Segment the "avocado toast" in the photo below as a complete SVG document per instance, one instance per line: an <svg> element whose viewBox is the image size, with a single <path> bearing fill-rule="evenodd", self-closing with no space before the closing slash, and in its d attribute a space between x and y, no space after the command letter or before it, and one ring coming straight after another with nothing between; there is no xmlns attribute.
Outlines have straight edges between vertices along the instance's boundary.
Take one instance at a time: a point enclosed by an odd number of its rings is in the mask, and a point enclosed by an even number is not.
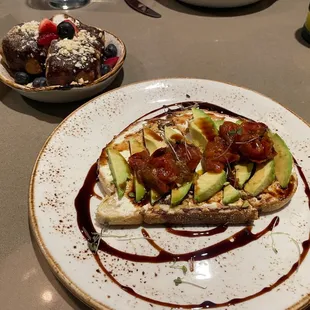
<svg viewBox="0 0 310 310"><path fill-rule="evenodd" d="M177 224L241 224L251 222L259 217L260 213L278 210L290 201L297 188L297 177L293 170L293 160L289 148L278 134L271 132L265 124L213 112L193 106L174 110L168 110L159 116L144 120L138 120L113 139L103 150L98 161L98 174L101 187L105 195L97 209L96 218L100 224L123 225L172 223Z"/></svg>

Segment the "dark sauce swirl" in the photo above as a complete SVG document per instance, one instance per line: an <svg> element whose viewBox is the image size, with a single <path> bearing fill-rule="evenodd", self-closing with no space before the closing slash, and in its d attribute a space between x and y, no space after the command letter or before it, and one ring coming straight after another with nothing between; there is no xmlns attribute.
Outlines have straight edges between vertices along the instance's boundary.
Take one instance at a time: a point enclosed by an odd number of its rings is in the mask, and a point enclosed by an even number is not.
<svg viewBox="0 0 310 310"><path fill-rule="evenodd" d="M158 263L178 261L187 261L191 259L197 261L209 259L256 241L279 224L279 217L275 216L271 221L266 228L259 232L254 234L251 226L247 226L228 238L210 246L191 252L179 254L175 254L167 251L159 246L151 237L145 229L141 230L142 235L146 237L150 245L158 251L158 255L154 256L141 255L124 252L109 245L103 240L100 241L99 250L107 254L118 257L125 260L144 263ZM100 268L110 279L114 283L129 294L144 301L166 307L189 309L194 308L215 308L233 305L244 302L267 293L288 279L297 269L300 263L302 263L308 253L310 245L310 234L308 240L302 241L302 251L298 260L292 266L288 273L281 276L278 280L254 294L239 298L235 298L223 303L215 303L209 300L196 304L176 304L153 299L142 295L137 292L132 288L122 284L106 269L97 253L92 253ZM89 171L83 185L78 194L75 200L75 206L77 214L77 221L81 232L86 240L91 242L90 236L96 232L90 216L90 200L92 196L97 196L94 191L94 187L97 181L97 164L94 164ZM183 231L167 228L168 232L179 236L188 237L192 237L211 236L218 233L224 232L227 228L226 226L219 226L213 229L205 231ZM236 117L243 117L237 114L220 107L207 103L199 103L201 108ZM305 176L301 168L295 160L295 163L304 184L305 192L308 198L308 204L310 210L310 189ZM183 106L188 108L192 103L184 103ZM177 106L180 111L183 108L175 104L166 107ZM156 112L152 110L149 114Z"/></svg>
<svg viewBox="0 0 310 310"><path fill-rule="evenodd" d="M171 234L184 237L199 237L212 236L226 231L228 227L229 226L224 225L220 225L216 227L215 228L203 231L195 231L181 230L177 230L170 227L166 228L166 231Z"/></svg>

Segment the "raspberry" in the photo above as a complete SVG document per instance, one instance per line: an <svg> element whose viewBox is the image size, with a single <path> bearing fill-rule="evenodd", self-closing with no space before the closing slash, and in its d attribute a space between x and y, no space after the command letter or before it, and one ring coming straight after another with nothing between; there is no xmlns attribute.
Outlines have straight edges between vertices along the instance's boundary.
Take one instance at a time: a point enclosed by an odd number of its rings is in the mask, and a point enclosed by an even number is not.
<svg viewBox="0 0 310 310"><path fill-rule="evenodd" d="M104 64L108 65L112 68L115 66L119 58L120 57L113 57L106 59L104 62Z"/></svg>
<svg viewBox="0 0 310 310"><path fill-rule="evenodd" d="M57 34L57 25L50 20L46 18L42 20L39 26L39 33L41 34L48 33L52 33Z"/></svg>
<svg viewBox="0 0 310 310"><path fill-rule="evenodd" d="M42 34L38 37L37 41L38 45L45 46L49 46L53 40L58 39L58 35L54 33L44 33L46 34Z"/></svg>

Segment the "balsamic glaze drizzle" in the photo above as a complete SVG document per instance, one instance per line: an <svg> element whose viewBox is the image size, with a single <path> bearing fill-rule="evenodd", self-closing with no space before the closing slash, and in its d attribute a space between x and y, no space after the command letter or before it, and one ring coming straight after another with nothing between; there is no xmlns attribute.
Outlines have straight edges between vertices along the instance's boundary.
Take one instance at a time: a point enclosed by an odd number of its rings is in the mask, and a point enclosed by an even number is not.
<svg viewBox="0 0 310 310"><path fill-rule="evenodd" d="M195 231L181 230L177 230L170 227L166 228L166 231L171 234L184 237L197 237L212 236L226 231L228 227L229 226L224 225L220 225L216 227L215 228L203 231Z"/></svg>

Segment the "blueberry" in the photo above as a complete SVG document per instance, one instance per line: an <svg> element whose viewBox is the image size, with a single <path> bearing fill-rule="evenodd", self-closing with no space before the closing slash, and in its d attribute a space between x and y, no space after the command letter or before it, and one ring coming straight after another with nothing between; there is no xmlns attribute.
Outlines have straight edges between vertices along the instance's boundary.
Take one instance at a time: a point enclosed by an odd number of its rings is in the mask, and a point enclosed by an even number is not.
<svg viewBox="0 0 310 310"><path fill-rule="evenodd" d="M47 82L45 77L38 77L34 79L33 84L32 82L33 87L37 88L38 87L42 87L47 86Z"/></svg>
<svg viewBox="0 0 310 310"><path fill-rule="evenodd" d="M111 71L111 67L110 66L106 64L102 64L101 67L101 75L103 76L109 72Z"/></svg>
<svg viewBox="0 0 310 310"><path fill-rule="evenodd" d="M68 39L72 39L74 37L75 33L75 29L73 25L69 22L64 21L59 24L58 23L57 30L58 34L61 39L68 38Z"/></svg>
<svg viewBox="0 0 310 310"><path fill-rule="evenodd" d="M15 77L15 82L18 84L25 85L29 83L30 81L30 76L25 72L16 72Z"/></svg>
<svg viewBox="0 0 310 310"><path fill-rule="evenodd" d="M117 55L117 48L114 44L109 44L106 48L105 47L104 54L107 58L116 57Z"/></svg>

